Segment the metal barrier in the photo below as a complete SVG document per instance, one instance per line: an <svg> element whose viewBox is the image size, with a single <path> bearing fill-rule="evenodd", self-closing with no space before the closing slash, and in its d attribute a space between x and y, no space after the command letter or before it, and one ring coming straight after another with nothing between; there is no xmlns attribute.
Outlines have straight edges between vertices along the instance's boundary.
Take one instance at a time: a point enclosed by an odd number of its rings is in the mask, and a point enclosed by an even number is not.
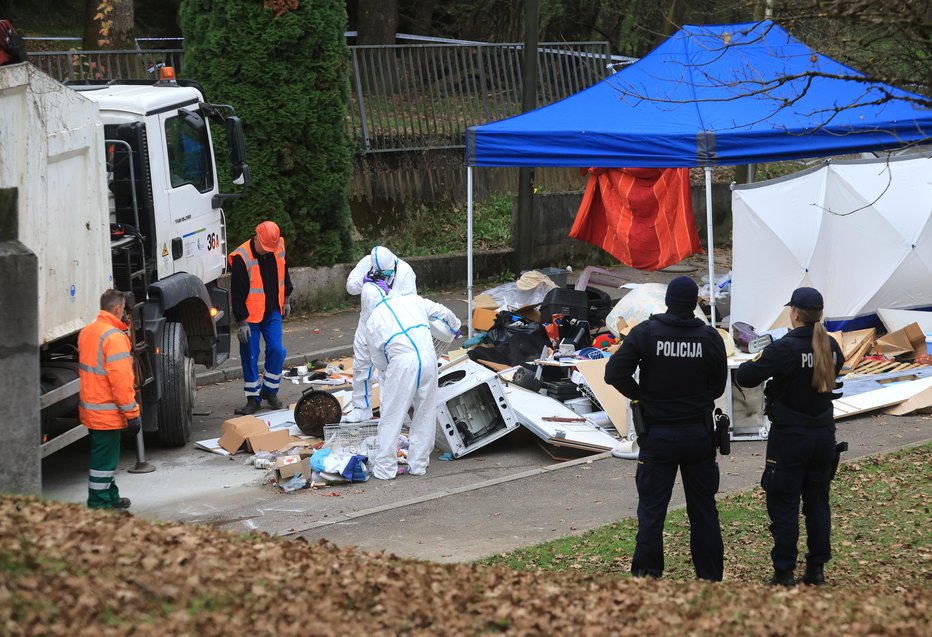
<svg viewBox="0 0 932 637"><path fill-rule="evenodd" d="M176 67L176 73L181 73L182 49L150 49L148 50L109 50L91 51L71 50L30 52L29 61L44 72L61 81L94 79L101 80L134 79L146 79L157 78L158 63Z"/></svg>
<svg viewBox="0 0 932 637"><path fill-rule="evenodd" d="M424 44L351 47L351 131L360 154L465 147L465 130L471 126L512 116L521 113L523 44L501 44L432 42ZM58 51L32 52L29 60L40 69L61 81L93 79L144 79L157 77L158 63L174 66L179 77L182 73L182 49L151 49L147 50ZM613 60L606 42L540 43L538 49L538 104L549 104L590 86L608 74L608 66Z"/></svg>
<svg viewBox="0 0 932 637"><path fill-rule="evenodd" d="M351 47L352 121L359 152L366 153L465 147L465 130L471 126L516 115L521 112L523 44L443 44L429 44ZM576 43L540 43L538 51L538 103L542 105L554 102L590 86L605 76L611 59L607 42L580 42Z"/></svg>

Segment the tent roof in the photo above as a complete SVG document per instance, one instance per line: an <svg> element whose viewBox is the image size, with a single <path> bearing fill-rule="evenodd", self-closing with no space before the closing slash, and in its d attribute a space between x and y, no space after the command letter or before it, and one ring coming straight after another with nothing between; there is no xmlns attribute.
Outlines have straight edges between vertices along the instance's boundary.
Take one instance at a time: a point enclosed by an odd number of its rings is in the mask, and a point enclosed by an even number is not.
<svg viewBox="0 0 932 637"><path fill-rule="evenodd" d="M932 137L932 112L908 100L922 97L884 84L860 80L864 75L812 50L771 21L727 25L687 25L645 57L591 87L555 103L518 116L468 129L467 136L467 164L473 166L679 167L747 164L893 148Z"/></svg>

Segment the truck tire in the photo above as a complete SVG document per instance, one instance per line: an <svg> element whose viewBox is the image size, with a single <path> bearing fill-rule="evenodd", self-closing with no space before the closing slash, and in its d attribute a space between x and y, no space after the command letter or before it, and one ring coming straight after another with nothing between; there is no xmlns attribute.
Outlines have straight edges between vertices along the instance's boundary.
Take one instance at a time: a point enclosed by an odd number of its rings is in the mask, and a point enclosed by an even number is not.
<svg viewBox="0 0 932 637"><path fill-rule="evenodd" d="M161 351L159 362L163 384L158 412L157 440L162 446L177 447L185 445L190 437L196 391L196 382L193 358L188 356L187 339L183 324L175 322L167 322L163 331Z"/></svg>

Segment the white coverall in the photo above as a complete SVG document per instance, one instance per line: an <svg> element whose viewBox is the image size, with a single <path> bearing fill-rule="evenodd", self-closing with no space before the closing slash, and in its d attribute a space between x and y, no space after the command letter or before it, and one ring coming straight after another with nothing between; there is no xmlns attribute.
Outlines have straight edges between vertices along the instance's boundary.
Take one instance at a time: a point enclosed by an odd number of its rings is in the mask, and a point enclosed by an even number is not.
<svg viewBox="0 0 932 637"><path fill-rule="evenodd" d="M441 320L454 334L462 324L451 310L442 305L416 295L385 297L374 284L367 283L362 291L363 303L374 303L366 327L366 339L373 364L379 369L381 402L378 435L378 448L371 466L373 475L380 479L393 479L397 473L397 443L405 416L413 404L413 414L409 428L408 472L413 475L424 475L435 442L438 381L437 359L430 327L431 319Z"/></svg>
<svg viewBox="0 0 932 637"><path fill-rule="evenodd" d="M389 249L382 246L375 246L369 255L362 258L347 277L346 290L350 295L359 295L362 291L366 275L373 270L394 269L393 276L387 280L390 289L389 296L399 296L417 293L415 273L406 262L396 257ZM365 339L365 326L372 306L367 308L365 303L361 303L361 310L353 342L354 356L353 367L352 400L353 410L343 419L348 422L358 422L372 418L372 407L370 403L372 385L376 379L374 369L371 363Z"/></svg>

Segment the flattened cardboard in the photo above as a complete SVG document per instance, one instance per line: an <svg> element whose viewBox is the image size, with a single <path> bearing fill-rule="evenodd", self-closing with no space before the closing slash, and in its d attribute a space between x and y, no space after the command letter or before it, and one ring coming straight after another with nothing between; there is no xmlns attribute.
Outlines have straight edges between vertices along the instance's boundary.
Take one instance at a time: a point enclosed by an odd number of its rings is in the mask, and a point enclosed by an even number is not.
<svg viewBox="0 0 932 637"><path fill-rule="evenodd" d="M627 399L618 390L604 382L605 368L609 359L604 358L595 360L583 360L577 361L576 367L590 387L620 436L627 437L628 433L627 410Z"/></svg>
<svg viewBox="0 0 932 637"><path fill-rule="evenodd" d="M476 296L473 300L473 308L479 308L493 310L497 311L499 306L497 301L495 301L489 294L483 293Z"/></svg>
<svg viewBox="0 0 932 637"><path fill-rule="evenodd" d="M876 342L874 348L875 353L891 356L906 354L917 356L923 355L927 352L924 334L918 323L914 322L903 328L880 337Z"/></svg>
<svg viewBox="0 0 932 637"><path fill-rule="evenodd" d="M473 329L480 331L488 331L493 325L498 312L494 309L488 309L476 307L473 313Z"/></svg>
<svg viewBox="0 0 932 637"><path fill-rule="evenodd" d="M224 421L221 428L222 434L219 440L219 445L230 454L236 454L250 436L269 432L268 426L262 421L254 416L241 416Z"/></svg>

